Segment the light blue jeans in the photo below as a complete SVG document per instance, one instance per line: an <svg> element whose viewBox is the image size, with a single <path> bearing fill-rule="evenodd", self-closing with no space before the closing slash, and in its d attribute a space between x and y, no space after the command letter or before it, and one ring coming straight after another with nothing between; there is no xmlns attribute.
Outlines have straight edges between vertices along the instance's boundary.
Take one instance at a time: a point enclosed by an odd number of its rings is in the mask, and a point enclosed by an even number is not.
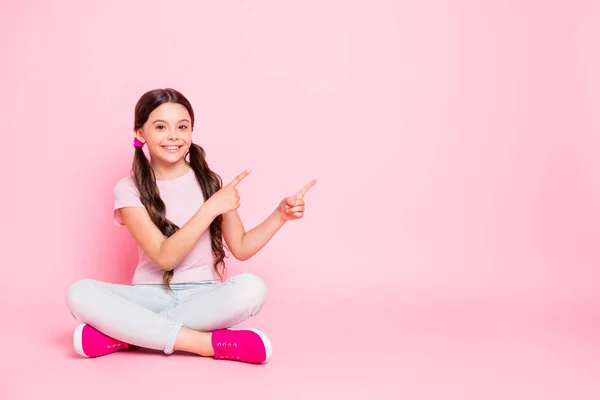
<svg viewBox="0 0 600 400"><path fill-rule="evenodd" d="M168 354L172 353L176 338L182 326L201 331L208 332L231 327L259 313L266 296L266 285L256 274L244 273L232 277L223 282L204 282L175 284L171 285L172 292L168 291L164 285L121 285L90 279L79 280L72 284L67 293L66 302L71 314L80 321L88 324L104 334L130 344L150 349L161 350Z"/></svg>

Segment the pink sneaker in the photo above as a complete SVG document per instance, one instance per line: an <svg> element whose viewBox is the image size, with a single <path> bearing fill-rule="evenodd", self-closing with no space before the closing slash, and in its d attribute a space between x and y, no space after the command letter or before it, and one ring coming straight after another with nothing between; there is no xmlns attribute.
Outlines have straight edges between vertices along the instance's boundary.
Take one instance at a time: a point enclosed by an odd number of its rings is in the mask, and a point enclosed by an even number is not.
<svg viewBox="0 0 600 400"><path fill-rule="evenodd" d="M267 336L262 332L254 329L234 329L230 328L212 332L212 344L214 351L214 358L232 360L243 362L259 364L265 362L272 355L272 348L271 343Z"/></svg>
<svg viewBox="0 0 600 400"><path fill-rule="evenodd" d="M74 336L74 346L76 353L84 357L96 357L106 355L121 350L130 348L130 345L121 341L117 340L102 333L87 324L81 324L75 329Z"/></svg>

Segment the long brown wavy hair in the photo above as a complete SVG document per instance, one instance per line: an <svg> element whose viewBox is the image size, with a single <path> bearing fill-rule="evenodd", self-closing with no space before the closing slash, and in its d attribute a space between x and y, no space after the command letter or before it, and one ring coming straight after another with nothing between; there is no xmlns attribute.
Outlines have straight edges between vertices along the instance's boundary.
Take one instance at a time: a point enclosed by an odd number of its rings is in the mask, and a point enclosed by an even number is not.
<svg viewBox="0 0 600 400"><path fill-rule="evenodd" d="M147 210L153 222L167 238L175 233L180 228L166 218L166 207L159 194L154 172L148 159L141 148L136 147L133 162L132 173L140 195L140 200ZM134 131L141 129L148 119L151 112L161 105L168 102L180 104L186 108L191 118L192 131L194 126L194 113L191 104L181 93L173 88L151 90L142 95L135 107ZM220 176L209 168L206 158L206 154L203 148L196 144L192 143L185 160L194 172L203 194L204 202L216 192L222 188L222 180ZM214 256L213 267L221 280L225 271L225 246L222 235L222 216L220 215L212 221L210 227L211 245ZM164 271L163 282L169 290L174 271Z"/></svg>

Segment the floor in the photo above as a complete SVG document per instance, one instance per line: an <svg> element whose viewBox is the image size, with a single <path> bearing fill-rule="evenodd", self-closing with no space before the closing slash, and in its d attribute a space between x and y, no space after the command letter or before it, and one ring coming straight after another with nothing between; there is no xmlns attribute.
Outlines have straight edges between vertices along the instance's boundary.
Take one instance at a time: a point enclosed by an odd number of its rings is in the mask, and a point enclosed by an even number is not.
<svg viewBox="0 0 600 400"><path fill-rule="evenodd" d="M266 312L240 326L255 326L268 333L274 344L274 354L267 364L257 366L180 354L168 356L153 352L140 350L116 353L102 358L82 359L71 348L71 331L76 322L67 315L43 319L34 326L32 321L24 321L18 329L2 329L0 336L5 347L0 366L0 400L31 399L161 399L218 397L222 399L327 399L331 398L350 399L600 399L600 314L592 308L574 313L558 313L545 310L508 315L498 312L477 313L475 307L459 309L439 305L435 308L413 311L349 303L349 306L312 305L308 308L290 304L284 315Z"/></svg>

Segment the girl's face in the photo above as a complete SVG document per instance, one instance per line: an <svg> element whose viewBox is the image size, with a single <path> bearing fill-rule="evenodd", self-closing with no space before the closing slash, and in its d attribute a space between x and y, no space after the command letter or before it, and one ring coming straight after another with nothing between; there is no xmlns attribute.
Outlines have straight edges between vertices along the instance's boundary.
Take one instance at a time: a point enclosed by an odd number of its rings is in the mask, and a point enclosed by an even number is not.
<svg viewBox="0 0 600 400"><path fill-rule="evenodd" d="M183 160L192 143L192 128L190 115L187 110L183 105L176 103L164 103L151 112L148 119L141 129L136 132L137 139L146 144L152 161L164 164L173 164Z"/></svg>

